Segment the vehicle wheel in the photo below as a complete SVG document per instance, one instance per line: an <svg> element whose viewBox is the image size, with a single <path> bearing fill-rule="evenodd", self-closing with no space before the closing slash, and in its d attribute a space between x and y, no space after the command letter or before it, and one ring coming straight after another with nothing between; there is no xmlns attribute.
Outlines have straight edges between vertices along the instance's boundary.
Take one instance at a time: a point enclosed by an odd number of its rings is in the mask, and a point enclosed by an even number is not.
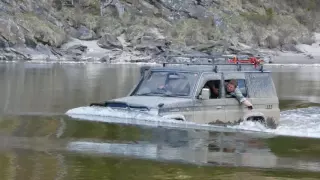
<svg viewBox="0 0 320 180"><path fill-rule="evenodd" d="M251 116L247 118L247 122L248 121L258 122L264 124L265 122L265 121L264 117L260 116Z"/></svg>
<svg viewBox="0 0 320 180"><path fill-rule="evenodd" d="M181 121L183 121L183 119L179 118L174 118L174 120Z"/></svg>
<svg viewBox="0 0 320 180"><path fill-rule="evenodd" d="M179 121L185 121L185 117L183 115L177 114L172 114L163 116L165 118L174 120Z"/></svg>

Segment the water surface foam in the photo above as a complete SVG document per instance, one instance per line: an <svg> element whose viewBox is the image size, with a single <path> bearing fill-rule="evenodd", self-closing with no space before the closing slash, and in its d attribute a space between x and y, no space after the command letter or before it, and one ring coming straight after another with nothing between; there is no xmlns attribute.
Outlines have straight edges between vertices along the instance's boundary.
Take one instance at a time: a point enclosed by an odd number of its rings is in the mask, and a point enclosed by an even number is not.
<svg viewBox="0 0 320 180"><path fill-rule="evenodd" d="M272 135L279 135L314 138L320 138L320 107L314 107L302 108L284 111L281 112L279 126L275 129L269 129L257 122L243 122L238 125L222 127L224 126L218 126L178 121L166 118L149 115L148 114L134 111L126 113L109 108L93 107L80 107L69 110L66 114L71 117L83 120L97 121L113 123L129 124L150 126L154 127L161 126L179 128L185 128L200 129L212 131L227 132L253 132Z"/></svg>

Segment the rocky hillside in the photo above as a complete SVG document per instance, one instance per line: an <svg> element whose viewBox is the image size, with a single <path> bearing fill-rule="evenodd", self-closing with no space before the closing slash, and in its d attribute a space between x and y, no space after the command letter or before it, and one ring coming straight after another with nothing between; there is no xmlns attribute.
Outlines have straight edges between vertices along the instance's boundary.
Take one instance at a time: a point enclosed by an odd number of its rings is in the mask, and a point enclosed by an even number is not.
<svg viewBox="0 0 320 180"><path fill-rule="evenodd" d="M112 61L125 56L119 56L126 53L131 60L135 58L145 59L157 57L164 53L176 52L203 53L209 54L218 52L231 53L236 53L246 48L257 49L265 48L289 51L296 51L295 44L310 44L314 42L313 32L319 31L320 9L320 1L313 0L179 0L38 0L0 0L0 59L5 60L21 59L26 60L39 58L65 60L82 60L90 51L90 47L83 41L96 44L102 53L95 57L88 57L105 61Z"/></svg>

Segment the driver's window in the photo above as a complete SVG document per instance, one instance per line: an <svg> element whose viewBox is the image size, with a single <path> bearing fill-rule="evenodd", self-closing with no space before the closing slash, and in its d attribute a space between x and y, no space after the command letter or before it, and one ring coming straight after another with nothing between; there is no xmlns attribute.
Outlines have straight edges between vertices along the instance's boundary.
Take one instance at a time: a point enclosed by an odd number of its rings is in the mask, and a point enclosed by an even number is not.
<svg viewBox="0 0 320 180"><path fill-rule="evenodd" d="M237 88L240 90L244 97L247 97L247 89L245 79L235 79L237 82ZM225 79L225 84L227 84L230 80L231 79L227 79L226 81ZM232 96L228 95L225 96L228 98L232 98Z"/></svg>
<svg viewBox="0 0 320 180"><path fill-rule="evenodd" d="M221 93L220 80L208 80L204 85L202 88L202 89L204 88L208 88L210 91L210 99L216 99L221 98ZM200 93L201 95L201 90Z"/></svg>

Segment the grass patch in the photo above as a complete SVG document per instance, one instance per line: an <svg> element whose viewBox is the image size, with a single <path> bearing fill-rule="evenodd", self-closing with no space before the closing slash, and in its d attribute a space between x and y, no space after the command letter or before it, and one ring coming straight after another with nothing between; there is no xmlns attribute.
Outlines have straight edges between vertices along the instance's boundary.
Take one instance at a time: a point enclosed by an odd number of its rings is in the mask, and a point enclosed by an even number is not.
<svg viewBox="0 0 320 180"><path fill-rule="evenodd" d="M14 117L0 117L0 131L3 133L7 133L9 134L13 132L20 124L17 120L16 122Z"/></svg>
<svg viewBox="0 0 320 180"><path fill-rule="evenodd" d="M68 8L64 7L60 12L60 14L63 18L64 21L69 22L69 23L72 27L77 28L81 26L79 25L83 25L87 27L92 30L96 30L98 28L99 24L100 15L96 15L91 13L85 12L82 9L78 8L72 8L74 7Z"/></svg>
<svg viewBox="0 0 320 180"><path fill-rule="evenodd" d="M87 0L86 3L87 3L85 7L85 11L86 11L94 16L96 16L100 15L100 0Z"/></svg>
<svg viewBox="0 0 320 180"><path fill-rule="evenodd" d="M168 35L172 40L173 44L180 45L180 46L193 45L206 43L211 40L216 40L220 38L222 34L222 33L219 29L215 27L213 20L213 19L200 20L194 19L182 19L184 20L177 21L172 27L169 31Z"/></svg>
<svg viewBox="0 0 320 180"><path fill-rule="evenodd" d="M100 35L101 34L109 33L113 35L118 36L124 31L126 27L124 27L119 19L111 16L104 16L104 17L99 19L98 22L97 31Z"/></svg>
<svg viewBox="0 0 320 180"><path fill-rule="evenodd" d="M275 16L275 13L272 8L268 8L265 10L265 14L256 13L252 12L241 13L242 16L246 19L250 21L252 21L256 24L263 25L269 25L273 24Z"/></svg>
<svg viewBox="0 0 320 180"><path fill-rule="evenodd" d="M196 179L207 180L223 180L250 179L284 179L288 180L309 179L316 179L320 178L320 173L292 170L272 170L248 168L236 167L199 166L189 164L160 162L154 161L129 158L111 157L105 157L105 158L89 156L81 156L73 155L66 157L66 161L73 167L77 167L81 165L82 169L80 172L78 169L70 169L68 172L68 176L78 179L81 177L90 177L93 179L103 179L107 178L112 179L129 179L134 180L138 179L161 180L166 180L170 179L179 180L183 179L186 180Z"/></svg>
<svg viewBox="0 0 320 180"><path fill-rule="evenodd" d="M320 104L318 103L314 103L302 101L294 100L281 100L279 106L280 104L280 107L281 111L294 109L301 108L306 108L316 106L318 106L319 108Z"/></svg>
<svg viewBox="0 0 320 180"><path fill-rule="evenodd" d="M32 37L37 39L37 40L42 42L42 43L57 47L64 43L66 39L66 35L64 31L55 25L38 17L34 14L34 13L31 12L27 13L21 13L16 16L18 20L17 19L18 24L22 26L26 29L28 30L28 34Z"/></svg>
<svg viewBox="0 0 320 180"><path fill-rule="evenodd" d="M269 139L265 142L267 142L272 152L278 156L287 157L296 157L315 158L320 158L320 140L318 139L306 138L302 138L282 137L276 137L274 138Z"/></svg>
<svg viewBox="0 0 320 180"><path fill-rule="evenodd" d="M283 0L283 2L284 2L290 7L294 9L302 8L303 9L309 11L313 11L319 9L320 5L320 2L317 0Z"/></svg>
<svg viewBox="0 0 320 180"><path fill-rule="evenodd" d="M204 20L190 19L185 19L181 20L171 23L160 17L152 16L151 17L141 16L134 15L126 12L121 19L116 17L110 16L105 16L100 18L99 23L99 28L100 34L109 33L117 36L124 32L126 32L127 37L129 41L137 39L141 37L144 33L148 33L150 28L157 28L161 34L171 41L173 45L183 46L199 44L206 43L211 40L215 40L219 39L222 35L222 31L215 27L213 19L209 18Z"/></svg>
<svg viewBox="0 0 320 180"><path fill-rule="evenodd" d="M151 27L152 28L157 28L162 35L166 36L168 33L172 25L170 23L163 19L159 17L149 17L143 16L133 15L127 12L126 12L121 19L116 17L110 16L105 16L101 17L98 30L100 34L108 33L117 36L125 32L127 37L128 42L129 41L134 41L138 39L144 35L145 33L149 33Z"/></svg>

